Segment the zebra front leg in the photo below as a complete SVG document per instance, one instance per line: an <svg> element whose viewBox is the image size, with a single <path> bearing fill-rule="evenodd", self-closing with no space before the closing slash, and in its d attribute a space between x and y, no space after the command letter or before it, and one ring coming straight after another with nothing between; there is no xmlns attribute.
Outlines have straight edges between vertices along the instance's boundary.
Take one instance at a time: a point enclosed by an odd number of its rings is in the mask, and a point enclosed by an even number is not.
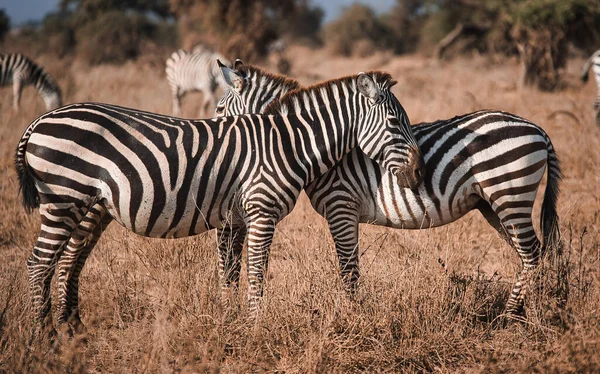
<svg viewBox="0 0 600 374"><path fill-rule="evenodd" d="M332 237L335 243L336 251L338 257L340 274L346 289L352 296L356 290L360 275L359 268L358 223L359 218L358 211L353 207L345 207L333 210L326 217Z"/></svg>
<svg viewBox="0 0 600 374"><path fill-rule="evenodd" d="M70 207L62 209L52 209L45 205L40 205L41 227L40 234L27 263L30 293L35 320L38 325L37 329L40 333L44 331L53 336L56 332L52 326L50 283L55 270L56 264L64 248L81 217L80 215L71 211Z"/></svg>
<svg viewBox="0 0 600 374"><path fill-rule="evenodd" d="M15 77L13 83L13 109L18 111L19 107L22 90L22 82L20 78Z"/></svg>
<svg viewBox="0 0 600 374"><path fill-rule="evenodd" d="M102 233L112 221L112 217L109 216L104 208L99 204L95 204L86 215L73 234L59 260L58 267L58 325L64 325L68 330L69 335L73 335L74 332L80 332L84 331L85 327L81 321L78 305L78 294L79 276L90 253L97 243Z"/></svg>
<svg viewBox="0 0 600 374"><path fill-rule="evenodd" d="M258 316L260 299L262 298L264 285L264 279L268 269L268 265L269 253L275 229L276 221L274 217L264 216L248 219L247 230L247 241L248 239L247 250L248 288L248 302L250 318L255 320Z"/></svg>
<svg viewBox="0 0 600 374"><path fill-rule="evenodd" d="M233 228L229 225L227 225L217 230L218 250L219 263L218 268L219 277L222 296L221 300L224 308L228 308L232 299L237 295L241 266L241 256L246 234L246 227L237 227Z"/></svg>

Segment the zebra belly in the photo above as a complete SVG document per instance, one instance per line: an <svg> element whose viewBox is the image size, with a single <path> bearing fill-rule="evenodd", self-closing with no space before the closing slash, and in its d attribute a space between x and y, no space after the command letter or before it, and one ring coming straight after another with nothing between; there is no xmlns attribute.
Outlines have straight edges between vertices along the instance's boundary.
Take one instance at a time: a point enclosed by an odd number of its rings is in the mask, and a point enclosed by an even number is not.
<svg viewBox="0 0 600 374"><path fill-rule="evenodd" d="M435 227L450 223L460 218L473 209L480 200L474 185L469 183L449 204L451 190L439 197L431 197L423 183L416 191L406 188L401 188L394 177L386 172L382 177L379 186L373 186L377 189L375 195L370 197L364 196L362 200L360 222L404 229L421 229Z"/></svg>

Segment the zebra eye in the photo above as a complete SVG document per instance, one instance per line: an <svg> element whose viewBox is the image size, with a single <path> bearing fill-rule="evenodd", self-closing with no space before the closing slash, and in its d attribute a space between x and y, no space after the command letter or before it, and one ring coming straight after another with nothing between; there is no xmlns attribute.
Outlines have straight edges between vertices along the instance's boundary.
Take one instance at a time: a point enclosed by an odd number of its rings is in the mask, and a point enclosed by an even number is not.
<svg viewBox="0 0 600 374"><path fill-rule="evenodd" d="M218 113L222 113L224 110L224 106L217 106L216 108L216 112Z"/></svg>

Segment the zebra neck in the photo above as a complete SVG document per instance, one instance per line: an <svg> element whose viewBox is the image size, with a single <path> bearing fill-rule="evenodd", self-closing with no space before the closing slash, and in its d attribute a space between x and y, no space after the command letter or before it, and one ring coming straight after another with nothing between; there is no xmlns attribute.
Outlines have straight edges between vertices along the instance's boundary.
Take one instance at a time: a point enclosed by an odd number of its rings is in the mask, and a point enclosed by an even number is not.
<svg viewBox="0 0 600 374"><path fill-rule="evenodd" d="M329 170L356 146L356 139L355 124L348 120L326 117L317 111L312 111L307 113L293 114L281 117L289 133L292 145L291 150L299 168L304 171L302 175L305 186Z"/></svg>

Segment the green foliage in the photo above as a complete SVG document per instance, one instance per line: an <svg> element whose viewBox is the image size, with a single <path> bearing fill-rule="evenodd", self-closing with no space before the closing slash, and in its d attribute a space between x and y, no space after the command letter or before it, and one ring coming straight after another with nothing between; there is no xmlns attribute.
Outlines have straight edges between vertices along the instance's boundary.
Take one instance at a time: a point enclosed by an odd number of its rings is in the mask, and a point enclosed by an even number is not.
<svg viewBox="0 0 600 374"><path fill-rule="evenodd" d="M352 55L356 42L363 41L368 41L376 48L389 48L393 46L393 42L392 33L390 29L382 20L378 18L370 7L356 3L346 8L338 19L326 25L324 31L327 42L334 53L338 53L344 55Z"/></svg>
<svg viewBox="0 0 600 374"><path fill-rule="evenodd" d="M4 9L0 9L0 41L2 41L9 30L10 28L10 20Z"/></svg>
<svg viewBox="0 0 600 374"><path fill-rule="evenodd" d="M129 59L137 57L141 41L144 36L151 37L156 27L143 16L138 14L130 15L118 10L110 10L101 13L92 21L86 23L78 29L77 36L78 40L83 42L79 42L77 48L78 54L91 64L112 63L122 63Z"/></svg>

